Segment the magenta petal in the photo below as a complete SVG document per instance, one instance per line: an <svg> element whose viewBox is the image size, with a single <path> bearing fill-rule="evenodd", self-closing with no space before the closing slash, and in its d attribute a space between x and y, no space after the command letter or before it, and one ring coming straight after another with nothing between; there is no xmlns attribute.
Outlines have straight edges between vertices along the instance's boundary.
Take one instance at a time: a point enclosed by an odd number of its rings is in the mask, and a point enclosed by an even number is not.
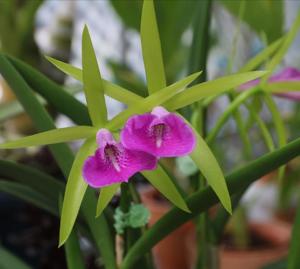
<svg viewBox="0 0 300 269"><path fill-rule="evenodd" d="M274 82L295 81L300 81L300 72L298 69L291 67L287 67L283 69L283 70L276 74L272 76L269 80L270 83ZM300 101L300 92L298 91L288 91L290 92L284 91L286 92L278 93L274 93L274 95L296 101ZM256 78L256 80L251 81L244 84L239 87L240 90L245 90L255 86L259 84L260 80Z"/></svg>
<svg viewBox="0 0 300 269"><path fill-rule="evenodd" d="M295 101L300 101L300 92L291 91L291 92L281 93L277 93L273 94L276 95L276 96L288 99Z"/></svg>
<svg viewBox="0 0 300 269"><path fill-rule="evenodd" d="M280 81L295 81L300 80L300 71L297 69L292 67L288 67L286 68L285 68L281 71L275 75L272 76L269 81L271 82Z"/></svg>
<svg viewBox="0 0 300 269"><path fill-rule="evenodd" d="M163 142L160 148L157 148L156 151L160 156L165 157L183 156L192 152L194 148L196 143L196 139L194 134L191 128L185 123L183 119L175 114L171 113L163 118L166 126L166 130L163 137Z"/></svg>
<svg viewBox="0 0 300 269"><path fill-rule="evenodd" d="M155 137L152 136L150 130L151 124L157 117L149 113L141 115L136 115L129 118L121 132L120 137L122 144L127 148L135 150L143 151L152 154L153 150L151 150L155 145Z"/></svg>
<svg viewBox="0 0 300 269"><path fill-rule="evenodd" d="M149 154L142 152L134 151L126 149L119 143L115 145L119 151L117 157L117 170L110 160L104 157L104 159L100 149L97 150L94 156L90 156L86 161L83 168L83 177L87 183L91 186L95 188L103 187L114 183L127 182L130 177L139 171L146 170L151 170L155 168L157 161L155 157Z"/></svg>
<svg viewBox="0 0 300 269"><path fill-rule="evenodd" d="M140 115L131 117L127 122L121 133L121 141L126 148L143 151L151 154L157 157L172 157L185 155L191 152L194 148L196 139L191 128L178 116L172 113L164 113L161 117L151 114Z"/></svg>

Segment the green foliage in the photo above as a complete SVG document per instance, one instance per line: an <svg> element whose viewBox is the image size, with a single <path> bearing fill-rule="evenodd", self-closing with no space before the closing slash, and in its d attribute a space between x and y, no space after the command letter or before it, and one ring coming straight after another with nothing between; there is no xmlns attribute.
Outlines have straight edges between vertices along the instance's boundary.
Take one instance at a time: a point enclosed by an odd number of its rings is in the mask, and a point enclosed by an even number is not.
<svg viewBox="0 0 300 269"><path fill-rule="evenodd" d="M20 269L30 269L32 268L20 259L14 255L9 251L3 247L1 245L0 248L0 268L5 269L17 268Z"/></svg>
<svg viewBox="0 0 300 269"><path fill-rule="evenodd" d="M145 226L148 222L150 217L150 213L148 209L141 204L131 204L129 212L128 225L133 228L137 228Z"/></svg>
<svg viewBox="0 0 300 269"><path fill-rule="evenodd" d="M26 1L15 3L17 2L13 0L11 1L0 1L0 51L10 54L32 63L35 64L37 63L38 50L35 44L33 36L35 17L36 12L44 0Z"/></svg>
<svg viewBox="0 0 300 269"><path fill-rule="evenodd" d="M120 128L130 116L136 114L141 114L150 111L154 107L162 104L170 99L183 89L198 77L202 72L197 72L169 86L164 88L136 103L124 111L120 113L114 118L105 126L107 129L114 130Z"/></svg>
<svg viewBox="0 0 300 269"><path fill-rule="evenodd" d="M61 246L67 239L71 232L77 216L85 193L87 188L87 183L83 180L82 173L82 167L85 160L88 156L92 154L96 149L96 142L95 138L90 138L82 146L77 154L68 177L64 199L61 216L61 221L59 239L59 245Z"/></svg>
<svg viewBox="0 0 300 269"><path fill-rule="evenodd" d="M0 191L8 193L34 205L47 211L55 215L57 215L58 212L57 207L57 202L46 197L43 194L32 189L23 184L12 182L11 182L4 180L0 180Z"/></svg>
<svg viewBox="0 0 300 269"><path fill-rule="evenodd" d="M170 201L179 208L186 212L190 212L190 211L186 204L184 200L178 191L176 187L168 175L160 165L158 165L156 170L150 171L145 171L141 172L144 177L161 193Z"/></svg>
<svg viewBox="0 0 300 269"><path fill-rule="evenodd" d="M74 268L83 269L85 268L83 255L82 255L80 247L79 239L77 233L77 229L75 228L72 232L64 246L65 250L67 264L67 268L70 269ZM61 212L62 200L62 196L60 196L59 199L59 208Z"/></svg>
<svg viewBox="0 0 300 269"><path fill-rule="evenodd" d="M149 94L151 94L165 87L166 87L166 81L163 60L162 56L160 39L156 20L153 0L147 0L149 1L144 1L141 20L141 38L143 57L145 67L148 89Z"/></svg>
<svg viewBox="0 0 300 269"><path fill-rule="evenodd" d="M180 72L186 63L186 59L188 56L188 51L182 42L182 38L183 34L190 25L197 11L197 1L189 1L173 0L170 8L169 1L163 1L155 0L154 3L160 39L165 72L168 82L173 82ZM122 1L116 0L110 0L112 5L119 15L125 25L138 31L140 30L143 1L141 0L126 0ZM191 72L197 71L196 69Z"/></svg>
<svg viewBox="0 0 300 269"><path fill-rule="evenodd" d="M202 137L195 132L197 135L197 144L194 150L190 155L194 162L198 167L200 171L206 179L208 183L212 188L220 200L222 204L229 213L233 212L232 211L231 206L231 202L227 187L223 173L215 157L206 143Z"/></svg>
<svg viewBox="0 0 300 269"><path fill-rule="evenodd" d="M76 123L80 125L92 125L89 116L88 111L85 105L80 102L64 89L35 69L21 61L9 56L6 57L19 73L23 77L30 88L36 93L40 95L55 109L59 112L67 116Z"/></svg>
<svg viewBox="0 0 300 269"><path fill-rule="evenodd" d="M254 71L252 72L248 72L231 75L215 79L215 80L205 82L197 84L178 94L172 98L164 104L167 108L171 110L175 110L184 107L202 99L206 97L214 96L218 94L224 93L242 84L265 75L268 72L262 71Z"/></svg>
<svg viewBox="0 0 300 269"><path fill-rule="evenodd" d="M96 217L100 216L103 211L111 200L120 186L120 184L112 184L112 185L105 187L101 188L99 197L97 205L96 213Z"/></svg>
<svg viewBox="0 0 300 269"><path fill-rule="evenodd" d="M283 9L284 11L283 4L284 4L282 0L270 1L250 1L244 0L245 4L245 9L246 11L242 19L255 31L259 34L262 32L266 34L268 42L272 42L278 38L282 35L284 18ZM234 15L238 17L241 1L229 0L220 0L223 5Z"/></svg>
<svg viewBox="0 0 300 269"><path fill-rule="evenodd" d="M14 141L10 141L0 144L0 149L12 149L17 148L37 146L41 145L45 145L45 140L47 145L59 143L86 138L94 136L95 138L97 129L87 126L79 126L77 127L70 127L52 130L25 137Z"/></svg>
<svg viewBox="0 0 300 269"><path fill-rule="evenodd" d="M89 112L92 122L95 127L102 127L106 122L107 118L107 114L104 96L104 91L102 83L102 79L100 73L95 53L89 33L88 29L85 25L82 36L82 61L83 71L82 76L83 78L84 90Z"/></svg>

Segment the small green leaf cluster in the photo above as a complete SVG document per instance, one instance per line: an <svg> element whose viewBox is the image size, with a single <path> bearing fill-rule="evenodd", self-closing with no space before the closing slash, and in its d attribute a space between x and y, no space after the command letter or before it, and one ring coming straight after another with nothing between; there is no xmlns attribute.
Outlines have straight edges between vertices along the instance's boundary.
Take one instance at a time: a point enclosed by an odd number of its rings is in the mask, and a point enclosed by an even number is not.
<svg viewBox="0 0 300 269"><path fill-rule="evenodd" d="M127 213L123 212L120 207L116 208L114 216L115 224L114 222L114 227L118 235L119 234L123 234L126 228L139 228L145 226L148 222L150 218L150 213L148 209L144 206L141 204L131 204Z"/></svg>

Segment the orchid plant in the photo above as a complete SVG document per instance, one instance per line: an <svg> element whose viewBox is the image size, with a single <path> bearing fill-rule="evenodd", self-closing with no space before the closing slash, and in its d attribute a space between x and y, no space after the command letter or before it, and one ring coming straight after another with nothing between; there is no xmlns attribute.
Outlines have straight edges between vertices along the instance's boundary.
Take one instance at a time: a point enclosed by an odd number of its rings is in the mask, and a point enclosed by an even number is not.
<svg viewBox="0 0 300 269"><path fill-rule="evenodd" d="M37 71L10 56L0 55L0 71L12 88L26 111L30 116L40 133L0 144L1 150L44 145L48 145L59 166L67 180L65 187L55 179L38 172L39 176L47 184L47 188L43 188L42 183L30 176L33 172L25 169L24 176L30 179L26 182L34 191L40 192L37 199L50 212L60 216L59 247L65 244L69 268L85 268L83 262L77 259L75 267L71 265L75 256L80 259L77 237L73 230L82 229L80 222L76 222L77 217L84 220L107 269L114 269L118 266L123 269L133 268L134 264L160 240L182 224L198 215L219 201L223 204L215 230L217 239L224 229L225 224L236 205L236 200L231 201L231 195L244 192L250 183L272 170L280 167L300 153L300 139L288 144L280 115L270 93L284 92L299 89L299 82L290 79L291 70L279 77L270 77L295 36L300 24L300 15L288 34L273 43L250 61L237 73L206 82L198 83L194 81L202 74L200 70L172 84L167 84L153 0L144 1L141 20L141 42L147 82L148 96L144 98L131 91L102 78L88 29L84 28L82 36L82 69L49 57L46 58L63 72L82 82L86 101L87 107ZM133 180L136 173L140 173L163 195L176 206L155 225L143 234L126 252L119 265L117 265L109 224L105 211L110 201L121 186L121 199L126 200L126 186ZM275 125L279 139L279 146L276 150L270 134L257 111L248 105L250 120L258 123L265 141L271 152L226 177L210 147L228 118L247 100L257 94L263 95L268 106L275 120ZM186 197L162 165L162 158L184 156L189 155L208 185ZM181 114L180 109L193 105L207 106L221 94L232 94L234 99L206 137L202 137L202 132L197 124ZM37 92L60 112L72 119L78 126L56 129L51 117L36 97L33 91ZM126 104L127 108L112 119L108 121L104 94ZM81 139L85 139L75 158L67 145L62 143ZM266 67L267 71L252 71L273 55ZM239 128L244 142L248 144L244 126ZM130 211L128 205L118 210L124 215ZM100 189L98 203L95 199L95 188ZM141 226L146 224L147 214L141 220ZM60 204L58 196L64 192L63 200ZM232 91L239 87L246 91Z"/></svg>

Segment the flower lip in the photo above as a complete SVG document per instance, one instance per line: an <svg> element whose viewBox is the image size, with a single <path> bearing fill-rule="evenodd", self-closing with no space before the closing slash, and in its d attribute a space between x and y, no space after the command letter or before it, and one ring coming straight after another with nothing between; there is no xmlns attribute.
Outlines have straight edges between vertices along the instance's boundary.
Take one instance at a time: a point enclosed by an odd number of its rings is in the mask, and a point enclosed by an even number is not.
<svg viewBox="0 0 300 269"><path fill-rule="evenodd" d="M153 130L152 131L155 137L156 143L156 147L159 148L161 147L163 141L163 137L165 132L166 127L165 124L161 123L154 125L152 127Z"/></svg>
<svg viewBox="0 0 300 269"><path fill-rule="evenodd" d="M117 172L120 172L121 170L119 163L120 162L119 157L120 153L116 146L114 145L106 145L104 149L105 157L107 161L111 163L114 168Z"/></svg>

